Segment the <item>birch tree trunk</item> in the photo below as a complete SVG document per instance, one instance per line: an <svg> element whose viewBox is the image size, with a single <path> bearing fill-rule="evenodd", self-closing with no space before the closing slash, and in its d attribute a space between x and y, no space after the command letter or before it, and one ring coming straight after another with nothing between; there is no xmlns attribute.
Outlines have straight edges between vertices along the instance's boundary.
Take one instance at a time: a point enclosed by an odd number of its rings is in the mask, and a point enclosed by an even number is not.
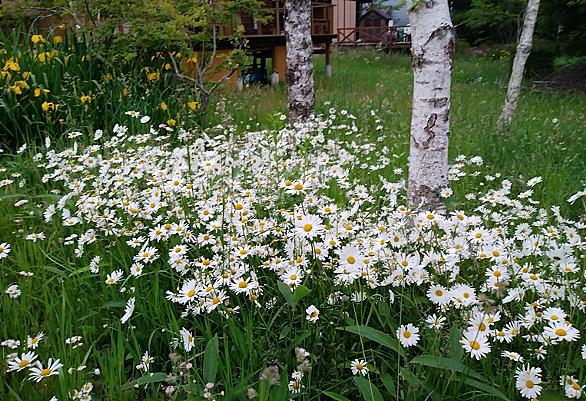
<svg viewBox="0 0 586 401"><path fill-rule="evenodd" d="M510 78L506 97L503 109L497 123L498 129L509 129L517 106L520 94L525 65L531 51L533 38L533 34L537 18L539 8L540 0L528 0L521 35L517 47Z"/></svg>
<svg viewBox="0 0 586 401"><path fill-rule="evenodd" d="M448 0L408 0L412 40L412 60L414 79L409 164L408 200L411 208L429 210L443 210L444 206L440 191L448 186L448 145L450 130L449 116L450 110L450 95L452 60L455 42L454 28L451 21Z"/></svg>
<svg viewBox="0 0 586 401"><path fill-rule="evenodd" d="M314 105L315 99L314 92L313 69L312 57L313 49L311 34L311 0L286 0L285 8L286 12L285 23L285 30L287 54L286 61L286 76L288 91L288 108L289 122L292 124L306 120L314 113Z"/></svg>

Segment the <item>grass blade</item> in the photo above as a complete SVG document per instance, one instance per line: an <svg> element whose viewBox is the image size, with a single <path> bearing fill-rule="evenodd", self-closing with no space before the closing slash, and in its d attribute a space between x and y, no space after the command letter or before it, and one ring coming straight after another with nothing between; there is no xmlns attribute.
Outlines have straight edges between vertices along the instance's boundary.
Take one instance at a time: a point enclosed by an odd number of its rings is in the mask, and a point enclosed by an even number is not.
<svg viewBox="0 0 586 401"><path fill-rule="evenodd" d="M353 379L357 385L360 392L365 401L384 401L384 399L378 388L370 381L362 377L357 376Z"/></svg>
<svg viewBox="0 0 586 401"><path fill-rule="evenodd" d="M409 363L412 364L416 364L440 369L445 370L451 372L457 372L465 374L473 377L479 380L486 382L485 378L473 370L469 367L457 361L443 357L434 355L421 355L412 359Z"/></svg>
<svg viewBox="0 0 586 401"><path fill-rule="evenodd" d="M219 347L218 338L216 334L207 344L204 355L203 370L203 375L205 383L215 383L218 368L219 356Z"/></svg>
<svg viewBox="0 0 586 401"><path fill-rule="evenodd" d="M392 350L398 353L399 355L404 356L406 355L404 349L400 345L398 341L393 337L387 334L375 329L366 326L360 325L355 326L349 326L338 328L358 335L362 337L376 342L383 346Z"/></svg>

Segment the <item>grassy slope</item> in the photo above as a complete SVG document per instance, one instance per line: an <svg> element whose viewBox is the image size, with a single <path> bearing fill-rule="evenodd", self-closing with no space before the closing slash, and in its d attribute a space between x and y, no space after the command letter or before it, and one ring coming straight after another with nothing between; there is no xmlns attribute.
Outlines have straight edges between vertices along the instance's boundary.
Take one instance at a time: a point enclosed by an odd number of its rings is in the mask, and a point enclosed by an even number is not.
<svg viewBox="0 0 586 401"><path fill-rule="evenodd" d="M509 133L501 134L494 129L504 99L509 71L507 62L461 58L455 59L452 93L452 130L450 154L454 157L459 154L482 156L491 171L510 178L542 176L544 180L538 199L546 205L562 205L562 209L574 217L583 211L582 207L569 208L565 200L572 194L583 188L586 173L586 95L577 93L544 93L532 91L528 88L524 89L513 126ZM330 80L323 76L323 57L316 62L317 112L326 112L330 107L345 108L359 117L371 109L378 110L383 118L389 141L398 143L406 166L407 160L409 127L410 120L412 75L409 58L404 55L389 56L367 50L333 56L334 77ZM286 112L286 89L283 85L278 88L248 88L241 94L226 94L231 101L230 109L238 119L264 123L274 111ZM323 105L329 100L332 105Z"/></svg>

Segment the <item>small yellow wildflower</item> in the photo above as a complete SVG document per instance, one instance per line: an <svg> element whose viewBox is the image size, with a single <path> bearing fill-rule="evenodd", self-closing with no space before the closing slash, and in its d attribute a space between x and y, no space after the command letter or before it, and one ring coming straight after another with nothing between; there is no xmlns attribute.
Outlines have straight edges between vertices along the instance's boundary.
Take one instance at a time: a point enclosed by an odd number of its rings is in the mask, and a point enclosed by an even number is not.
<svg viewBox="0 0 586 401"><path fill-rule="evenodd" d="M59 44L63 42L63 37L60 35L55 35L52 40L54 44Z"/></svg>
<svg viewBox="0 0 586 401"><path fill-rule="evenodd" d="M152 72L147 74L147 80L150 81L156 80L159 79L160 75L160 72L158 71L154 72Z"/></svg>
<svg viewBox="0 0 586 401"><path fill-rule="evenodd" d="M200 106L199 102L191 101L190 100L187 104L188 108L191 110L195 110L199 108Z"/></svg>
<svg viewBox="0 0 586 401"><path fill-rule="evenodd" d="M59 105L52 102L45 102L47 101L43 102L41 106L43 111L47 112L48 111L56 111L59 106Z"/></svg>
<svg viewBox="0 0 586 401"><path fill-rule="evenodd" d="M82 104L86 104L90 102L91 101L91 97L87 95L82 95L80 98Z"/></svg>
<svg viewBox="0 0 586 401"><path fill-rule="evenodd" d="M18 80L20 81L15 81L14 84L15 85L19 86L22 89L29 89L30 87L27 82L23 80Z"/></svg>
<svg viewBox="0 0 586 401"><path fill-rule="evenodd" d="M129 92L128 87L127 89L126 87L122 89L122 92L123 96L128 96Z"/></svg>
<svg viewBox="0 0 586 401"><path fill-rule="evenodd" d="M167 104L165 102L161 102L159 107L160 107L161 110L166 111L168 108Z"/></svg>
<svg viewBox="0 0 586 401"><path fill-rule="evenodd" d="M50 92L48 89L40 88L35 88L33 92L35 97L38 97L42 95L42 94L46 94Z"/></svg>
<svg viewBox="0 0 586 401"><path fill-rule="evenodd" d="M43 35L39 34L35 35L32 35L31 40L34 44L43 43L45 42Z"/></svg>
<svg viewBox="0 0 586 401"><path fill-rule="evenodd" d="M17 61L17 60L12 57L7 60L6 61L3 70L7 71L8 70L16 71L16 72L20 71L20 67Z"/></svg>
<svg viewBox="0 0 586 401"><path fill-rule="evenodd" d="M177 122L175 119L171 119L167 120L167 125L171 127L172 127L176 126Z"/></svg>

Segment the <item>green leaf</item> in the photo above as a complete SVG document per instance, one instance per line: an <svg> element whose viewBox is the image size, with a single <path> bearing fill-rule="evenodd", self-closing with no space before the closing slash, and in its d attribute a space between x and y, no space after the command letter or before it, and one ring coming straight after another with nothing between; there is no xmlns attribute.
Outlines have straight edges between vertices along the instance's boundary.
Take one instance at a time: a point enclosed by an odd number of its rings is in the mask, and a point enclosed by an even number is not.
<svg viewBox="0 0 586 401"><path fill-rule="evenodd" d="M167 374L162 372L158 372L156 373L151 373L147 375L141 377L125 384L120 387L120 390L128 390L133 388L136 386L141 386L147 384L159 382L163 381L167 378Z"/></svg>
<svg viewBox="0 0 586 401"><path fill-rule="evenodd" d="M552 391L546 391L541 395L539 396L539 400L542 401L561 401L568 400L560 394L560 393Z"/></svg>
<svg viewBox="0 0 586 401"><path fill-rule="evenodd" d="M362 396L365 401L384 401L382 395L376 386L371 382L363 377L357 376L353 378Z"/></svg>
<svg viewBox="0 0 586 401"><path fill-rule="evenodd" d="M492 385L480 382L470 378L465 378L464 383L470 386L483 391L486 393L505 401L510 401L505 394L500 391ZM544 400L540 395L539 400Z"/></svg>
<svg viewBox="0 0 586 401"><path fill-rule="evenodd" d="M66 273L62 270L54 266L45 266L44 269L51 272L56 274L64 278L68 278Z"/></svg>
<svg viewBox="0 0 586 401"><path fill-rule="evenodd" d="M120 300L114 300L106 302L102 306L102 308L107 308L105 309L114 308L122 308L126 305L126 301Z"/></svg>
<svg viewBox="0 0 586 401"><path fill-rule="evenodd" d="M381 380L383 384L389 393L394 394L396 394L396 387L393 379L389 373L386 373L381 376Z"/></svg>
<svg viewBox="0 0 586 401"><path fill-rule="evenodd" d="M278 386L274 386L270 394L269 401L286 401L289 399L288 382L288 376L287 372L283 371L280 378L280 383Z"/></svg>
<svg viewBox="0 0 586 401"><path fill-rule="evenodd" d="M300 285L292 292L288 285L283 282L279 281L278 280L277 285L279 290L285 299L287 303L291 306L298 304L298 303L311 292L306 286Z"/></svg>
<svg viewBox="0 0 586 401"><path fill-rule="evenodd" d="M285 299L287 303L287 304L292 305L294 304L294 297L293 293L289 287L284 282L278 281L277 284L279 290Z"/></svg>
<svg viewBox="0 0 586 401"><path fill-rule="evenodd" d="M441 399L439 395L435 391L428 383L424 383L414 374L409 370L405 368L401 368L400 372L403 377L409 384L412 390L421 392L421 389L424 389L427 393L425 397L421 396L424 394L418 394L421 395L415 398L419 399L426 399L430 398L435 401L440 401Z"/></svg>
<svg viewBox="0 0 586 401"><path fill-rule="evenodd" d="M333 392L327 391L323 391L323 394L336 401L350 401L349 399L339 394Z"/></svg>
<svg viewBox="0 0 586 401"><path fill-rule="evenodd" d="M393 337L387 334L375 329L366 326L360 325L355 326L346 326L338 329L344 330L358 335L365 338L376 342L398 353L399 355L404 356L406 355L404 349L400 345L398 341Z"/></svg>
<svg viewBox="0 0 586 401"><path fill-rule="evenodd" d="M458 327L454 326L450 329L448 341L448 357L453 360L461 360L464 354L464 350L460 343L460 339L462 338L462 331Z"/></svg>
<svg viewBox="0 0 586 401"><path fill-rule="evenodd" d="M294 294L294 300L293 298L294 305L298 303L311 292L306 286L302 285L300 285L295 289Z"/></svg>
<svg viewBox="0 0 586 401"><path fill-rule="evenodd" d="M483 381L487 380L482 376L473 370L469 367L457 361L443 357L434 355L421 355L412 359L409 363L411 364L415 364L446 370L450 372L459 372L473 377Z"/></svg>
<svg viewBox="0 0 586 401"><path fill-rule="evenodd" d="M203 371L203 378L206 383L215 383L216 376L218 368L219 358L219 344L217 335L208 341L204 354Z"/></svg>

